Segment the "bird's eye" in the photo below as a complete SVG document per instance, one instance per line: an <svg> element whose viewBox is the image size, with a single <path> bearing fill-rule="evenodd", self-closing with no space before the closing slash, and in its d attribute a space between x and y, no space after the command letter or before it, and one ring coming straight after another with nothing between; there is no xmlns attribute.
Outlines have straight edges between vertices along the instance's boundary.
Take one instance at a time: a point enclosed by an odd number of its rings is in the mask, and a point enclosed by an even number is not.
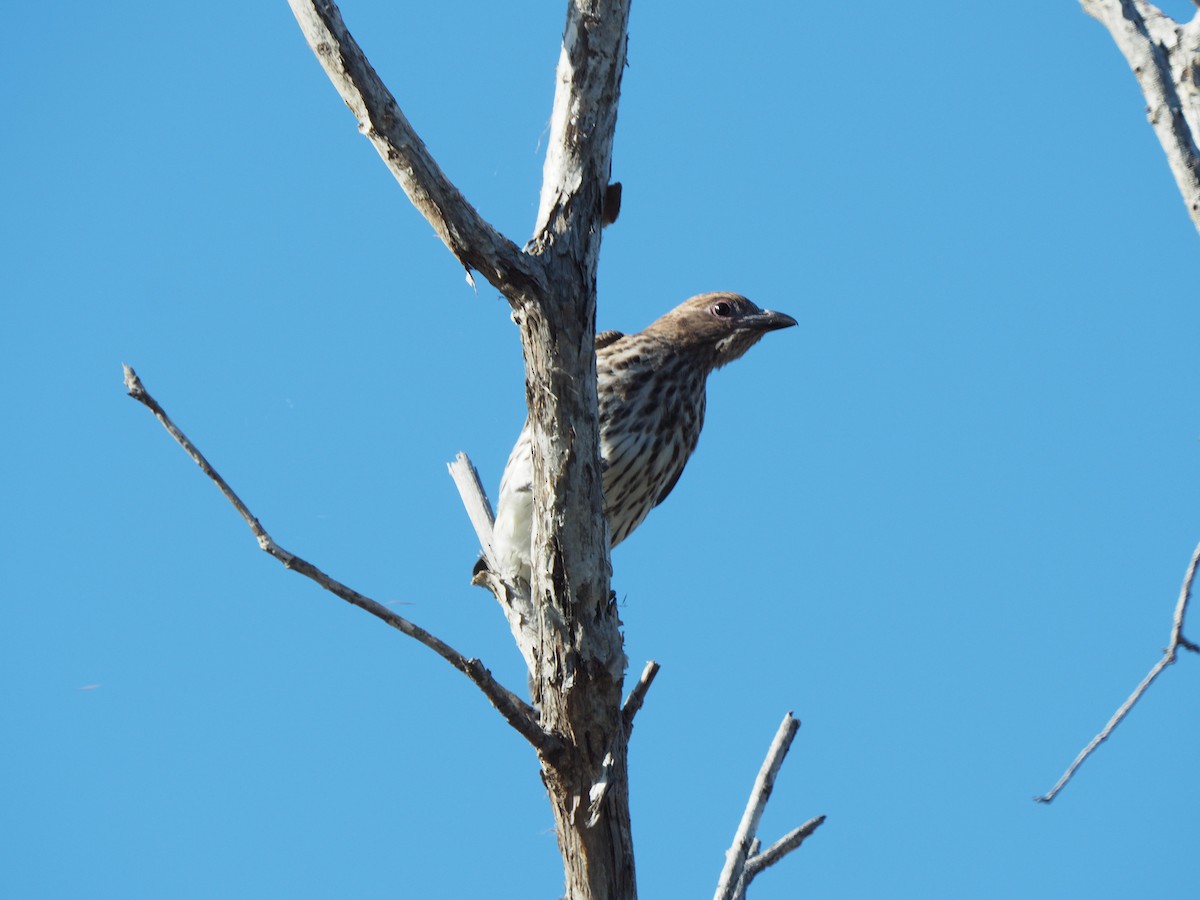
<svg viewBox="0 0 1200 900"><path fill-rule="evenodd" d="M711 312L716 316L722 318L727 318L733 315L734 311L732 304L725 301L720 301L711 306Z"/></svg>

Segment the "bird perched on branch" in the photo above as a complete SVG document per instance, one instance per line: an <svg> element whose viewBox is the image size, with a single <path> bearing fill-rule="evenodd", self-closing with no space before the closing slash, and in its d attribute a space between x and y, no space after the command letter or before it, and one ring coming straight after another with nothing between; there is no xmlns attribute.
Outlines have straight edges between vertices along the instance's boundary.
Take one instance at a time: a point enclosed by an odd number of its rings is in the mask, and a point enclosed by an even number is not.
<svg viewBox="0 0 1200 900"><path fill-rule="evenodd" d="M798 324L787 314L761 309L742 295L720 292L694 296L634 335L610 330L597 335L598 405L604 505L612 548L622 542L673 489L698 441L705 414L707 377L711 372L744 355L765 333ZM502 477L493 536L493 555L503 577L529 579L531 562L532 478L531 432L527 421L508 460Z"/></svg>

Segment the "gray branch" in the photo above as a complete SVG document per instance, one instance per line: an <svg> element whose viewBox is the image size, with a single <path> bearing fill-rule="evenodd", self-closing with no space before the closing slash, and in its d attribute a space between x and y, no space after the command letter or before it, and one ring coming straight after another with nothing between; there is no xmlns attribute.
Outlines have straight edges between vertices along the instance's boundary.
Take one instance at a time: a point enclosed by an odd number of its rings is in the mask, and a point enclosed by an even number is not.
<svg viewBox="0 0 1200 900"><path fill-rule="evenodd" d="M624 703L622 708L625 730L627 734L631 731L634 718L642 706L646 695L660 669L660 664L653 660L649 660L645 666L637 683Z"/></svg>
<svg viewBox="0 0 1200 900"><path fill-rule="evenodd" d="M538 215L534 233L534 243L541 246L594 216L596 223L615 220L620 194L618 185L612 193L608 189L620 80L625 62L629 0L574 0L568 4L568 14L556 76L556 86ZM571 206L581 193L595 206L581 217ZM605 216L606 197L609 209Z"/></svg>
<svg viewBox="0 0 1200 900"><path fill-rule="evenodd" d="M773 865L795 849L826 820L824 815L815 817L787 834L764 851L752 853L746 861L744 881L748 883L763 870Z"/></svg>
<svg viewBox="0 0 1200 900"><path fill-rule="evenodd" d="M1200 69L1200 12L1187 24L1177 23L1147 0L1081 0L1083 9L1103 24L1126 59L1138 82L1146 101L1148 118L1159 140L1195 227L1200 230L1200 84L1196 77Z"/></svg>
<svg viewBox="0 0 1200 900"><path fill-rule="evenodd" d="M1167 667L1175 662L1179 648L1200 653L1200 647L1183 636L1183 628L1197 570L1200 565L1200 545L1197 545L1187 566L1174 614L1172 628L1168 644L1163 655L1103 728L1078 755L1049 792L1033 799L1041 803L1050 803L1066 785L1086 759L1104 742L1108 739L1114 730L1124 719L1152 684Z"/></svg>
<svg viewBox="0 0 1200 900"><path fill-rule="evenodd" d="M726 852L726 859L713 900L741 900L754 876L799 846L805 838L824 822L825 816L817 817L789 834L762 853L758 853L757 830L777 776L800 724L789 711L785 716L770 747L756 780L731 846Z"/></svg>
<svg viewBox="0 0 1200 900"><path fill-rule="evenodd" d="M198 449L175 424L160 405L148 392L133 369L126 365L124 369L124 381L128 394L151 411L172 437L215 485L243 518L255 536L261 549L281 562L285 567L309 578L328 591L373 615L432 650L472 680L483 692L510 725L543 754L558 754L561 742L541 729L535 711L521 699L498 683L479 659L466 657L437 637L374 600L363 595L334 579L315 566L277 545L254 515Z"/></svg>
<svg viewBox="0 0 1200 900"><path fill-rule="evenodd" d="M477 536L487 567L473 577L473 582L489 590L499 603L514 639L530 673L536 670L541 631L538 623L539 619L526 585L508 584L498 575L499 569L492 551L492 536L494 525L494 513L476 469L467 454L460 452L448 467Z"/></svg>
<svg viewBox="0 0 1200 900"><path fill-rule="evenodd" d="M482 551L490 569L495 570L499 569L492 551L492 537L495 519L494 513L476 468L466 453L459 452L454 461L448 464L448 469L455 483L481 546Z"/></svg>
<svg viewBox="0 0 1200 900"><path fill-rule="evenodd" d="M326 0L288 0L305 37L339 93L358 121L360 131L368 138L418 211L427 219L446 246L469 272L474 269L510 298L515 293L545 295L545 280L537 262L487 223L441 170L344 24L337 5Z"/></svg>

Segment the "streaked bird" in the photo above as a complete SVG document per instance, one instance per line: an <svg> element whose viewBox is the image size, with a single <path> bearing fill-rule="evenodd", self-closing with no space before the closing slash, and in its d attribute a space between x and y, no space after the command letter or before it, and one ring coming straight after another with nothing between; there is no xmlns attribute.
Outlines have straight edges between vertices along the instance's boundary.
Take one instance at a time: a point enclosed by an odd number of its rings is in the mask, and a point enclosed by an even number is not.
<svg viewBox="0 0 1200 900"><path fill-rule="evenodd" d="M604 506L612 548L622 542L673 489L697 443L705 415L707 378L710 373L745 354L765 333L798 324L790 315L761 309L742 295L722 292L699 295L689 299L634 335L610 330L597 335L598 403ZM531 563L532 473L531 431L527 420L502 475L493 539L493 552L502 577L529 580Z"/></svg>

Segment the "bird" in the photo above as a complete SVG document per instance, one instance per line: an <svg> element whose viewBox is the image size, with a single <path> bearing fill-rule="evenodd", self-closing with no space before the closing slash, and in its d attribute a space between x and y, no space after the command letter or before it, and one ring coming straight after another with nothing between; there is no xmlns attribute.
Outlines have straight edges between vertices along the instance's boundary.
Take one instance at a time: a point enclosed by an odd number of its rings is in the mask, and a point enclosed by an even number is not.
<svg viewBox="0 0 1200 900"><path fill-rule="evenodd" d="M598 413L604 514L607 520L610 548L621 544L673 490L697 444L705 417L707 376L743 355L767 333L797 325L796 319L784 313L762 309L740 294L714 291L691 297L636 334L608 330L596 336ZM529 581L532 551L531 539L533 499L532 438L528 418L507 461L501 481L492 540L492 557L502 578ZM487 568L486 560L479 560L475 574Z"/></svg>

